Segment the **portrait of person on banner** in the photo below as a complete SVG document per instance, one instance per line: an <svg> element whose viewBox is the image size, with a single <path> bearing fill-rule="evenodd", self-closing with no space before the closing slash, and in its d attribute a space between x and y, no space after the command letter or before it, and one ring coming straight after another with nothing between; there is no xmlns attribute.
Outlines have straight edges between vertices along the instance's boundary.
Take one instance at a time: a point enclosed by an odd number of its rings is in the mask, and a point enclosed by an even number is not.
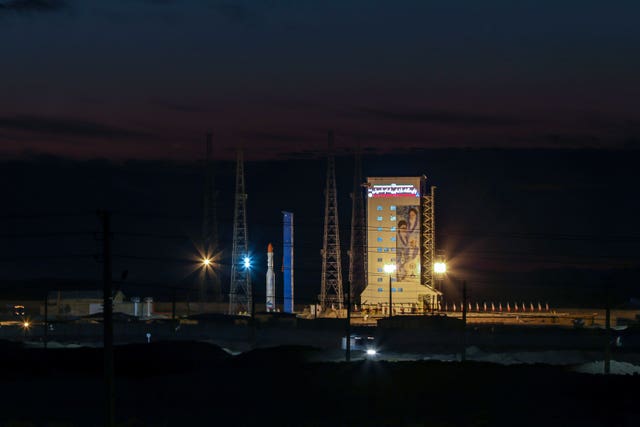
<svg viewBox="0 0 640 427"><path fill-rule="evenodd" d="M397 281L409 281L419 280L419 273L418 269L419 263L419 254L420 250L419 246L420 238L419 217L418 208L414 206L398 206L396 211L397 215L397 234L396 245Z"/></svg>

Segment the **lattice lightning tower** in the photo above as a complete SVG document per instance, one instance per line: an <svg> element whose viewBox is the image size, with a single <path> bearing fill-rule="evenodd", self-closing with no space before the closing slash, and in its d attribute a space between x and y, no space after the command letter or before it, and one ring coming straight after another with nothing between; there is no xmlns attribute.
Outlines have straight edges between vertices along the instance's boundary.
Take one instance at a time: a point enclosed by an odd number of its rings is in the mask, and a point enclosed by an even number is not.
<svg viewBox="0 0 640 427"><path fill-rule="evenodd" d="M335 304L337 309L342 309L343 303L342 271L341 266L341 256L339 232L338 217L337 196L335 174L335 165L333 139L333 132L329 132L328 139L328 144L329 148L327 166L327 174L325 192L325 210L324 231L323 248L321 252L322 258L322 270L320 304L322 309L325 310Z"/></svg>
<svg viewBox="0 0 640 427"><path fill-rule="evenodd" d="M351 195L352 201L351 234L349 256L349 279L351 291L351 301L354 302L358 301L360 295L366 286L366 273L367 269L366 264L366 231L364 207L364 196L362 187L361 154L359 143L355 153L353 192Z"/></svg>
<svg viewBox="0 0 640 427"><path fill-rule="evenodd" d="M236 172L236 187L234 217L231 280L230 289L229 314L237 314L241 312L249 313L252 305L252 295L250 277L250 270L245 264L245 259L248 258L248 246L246 212L246 202L247 196L245 189L243 158L242 150L238 150Z"/></svg>
<svg viewBox="0 0 640 427"><path fill-rule="evenodd" d="M212 160L212 136L209 132L206 136L205 180L204 187L203 214L202 232L203 256L208 259L220 256L219 249L217 214L217 192L215 189L215 178ZM207 290L212 288L214 298L217 302L221 297L221 286L218 274L211 267L201 268L200 281L200 302L205 303Z"/></svg>

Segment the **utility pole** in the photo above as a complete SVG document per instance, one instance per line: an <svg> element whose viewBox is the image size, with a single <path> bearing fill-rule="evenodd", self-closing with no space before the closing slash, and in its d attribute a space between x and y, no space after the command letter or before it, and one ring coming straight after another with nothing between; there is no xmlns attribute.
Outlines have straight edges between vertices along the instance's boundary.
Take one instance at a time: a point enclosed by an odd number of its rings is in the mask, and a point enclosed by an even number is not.
<svg viewBox="0 0 640 427"><path fill-rule="evenodd" d="M608 282L605 286L605 302L606 306L605 310L605 340L606 338L605 346L604 369L604 374L606 375L610 374L611 345L611 334L610 313L611 299L609 286Z"/></svg>
<svg viewBox="0 0 640 427"><path fill-rule="evenodd" d="M391 318L393 314L392 309L392 278L390 273L389 276L389 317Z"/></svg>
<svg viewBox="0 0 640 427"><path fill-rule="evenodd" d="M466 333L467 311L467 286L466 281L463 281L463 299L462 322L462 346L461 361L465 362L466 358Z"/></svg>
<svg viewBox="0 0 640 427"><path fill-rule="evenodd" d="M172 320L176 321L176 290L174 287L172 290Z"/></svg>
<svg viewBox="0 0 640 427"><path fill-rule="evenodd" d="M110 233L110 211L104 210L99 213L102 219L103 233L103 333L104 363L105 391L105 426L112 427L115 425L115 397L114 374L113 345L112 293L112 269Z"/></svg>
<svg viewBox="0 0 640 427"><path fill-rule="evenodd" d="M347 305L346 328L346 362L350 362L351 352L350 334L351 328L350 329L351 311L351 280L349 280L347 284L347 292L346 296L347 300Z"/></svg>
<svg viewBox="0 0 640 427"><path fill-rule="evenodd" d="M45 294L44 307L44 335L43 342L44 347L45 351L47 349L48 341L48 289Z"/></svg>
<svg viewBox="0 0 640 427"><path fill-rule="evenodd" d="M358 303L360 294L363 292L366 286L366 277L367 271L366 264L367 260L366 233L366 226L364 208L364 198L362 189L361 154L359 141L355 154L354 174L353 185L353 192L351 193L352 203L351 230L349 256L349 271L348 280L350 281L351 295L352 302Z"/></svg>
<svg viewBox="0 0 640 427"><path fill-rule="evenodd" d="M210 259L220 253L219 243L217 213L217 197L218 193L215 188L215 176L213 164L212 134L207 132L206 140L205 177L204 190L202 234L203 254L206 259ZM208 290L212 288L214 301L222 301L221 283L218 275L214 274L213 269L204 268L199 279L201 312L204 311L205 304Z"/></svg>
<svg viewBox="0 0 640 427"><path fill-rule="evenodd" d="M255 298L251 298L251 316L253 320L255 317ZM250 285L251 291L251 295L254 296L255 296L255 285L254 281L251 281L251 287Z"/></svg>
<svg viewBox="0 0 640 427"><path fill-rule="evenodd" d="M256 334L257 324L255 316L255 281L250 281L251 296L252 294L250 309L251 310L250 315L251 316L250 321L250 337L249 344L251 345L251 349L255 347L256 338Z"/></svg>

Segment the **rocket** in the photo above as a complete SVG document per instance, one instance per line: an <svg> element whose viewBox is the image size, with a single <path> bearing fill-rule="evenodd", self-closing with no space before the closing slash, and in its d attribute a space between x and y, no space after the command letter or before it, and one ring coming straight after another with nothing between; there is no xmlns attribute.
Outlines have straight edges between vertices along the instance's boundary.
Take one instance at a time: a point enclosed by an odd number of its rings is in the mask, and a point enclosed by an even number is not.
<svg viewBox="0 0 640 427"><path fill-rule="evenodd" d="M271 312L275 311L275 275L274 271L273 250L273 246L269 242L267 250L267 260L266 287L266 311Z"/></svg>

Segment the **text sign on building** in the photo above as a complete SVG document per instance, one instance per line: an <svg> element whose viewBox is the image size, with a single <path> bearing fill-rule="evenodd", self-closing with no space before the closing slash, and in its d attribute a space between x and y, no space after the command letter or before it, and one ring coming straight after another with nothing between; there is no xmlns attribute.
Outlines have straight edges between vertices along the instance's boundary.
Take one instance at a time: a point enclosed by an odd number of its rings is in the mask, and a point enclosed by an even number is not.
<svg viewBox="0 0 640 427"><path fill-rule="evenodd" d="M368 188L368 198L379 198L402 197L420 197L420 193L418 188L413 185L396 184L384 185L379 185L374 184Z"/></svg>

